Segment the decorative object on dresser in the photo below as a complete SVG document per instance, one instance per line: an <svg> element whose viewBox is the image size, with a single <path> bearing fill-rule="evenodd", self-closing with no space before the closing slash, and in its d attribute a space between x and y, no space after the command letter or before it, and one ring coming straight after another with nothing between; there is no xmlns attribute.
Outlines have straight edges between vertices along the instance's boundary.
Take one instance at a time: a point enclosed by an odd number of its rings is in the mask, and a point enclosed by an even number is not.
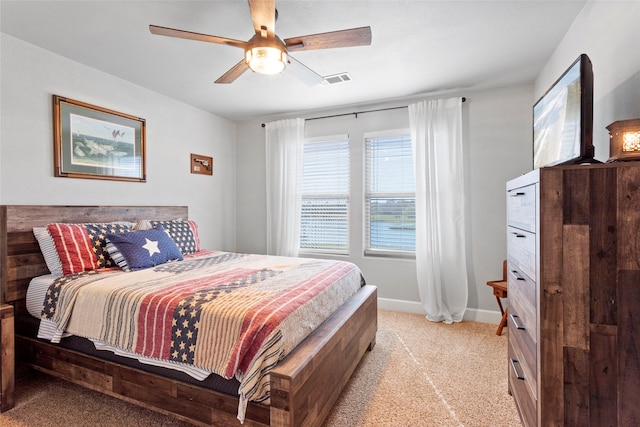
<svg viewBox="0 0 640 427"><path fill-rule="evenodd" d="M614 122L607 126L610 136L610 155L609 162L633 160L640 160L640 118L636 119L624 120Z"/></svg>
<svg viewBox="0 0 640 427"><path fill-rule="evenodd" d="M59 177L100 179L141 182L146 182L145 157L145 119L122 113L53 94L54 168L54 176Z"/></svg>
<svg viewBox="0 0 640 427"><path fill-rule="evenodd" d="M501 335L503 329L506 325L506 322L508 313L508 309L504 308L501 301L501 297L506 299L508 297L507 286L507 262L505 259L503 262L503 275L502 280L488 281L487 285L493 288L493 294L496 298L502 316L495 335Z"/></svg>
<svg viewBox="0 0 640 427"><path fill-rule="evenodd" d="M640 162L623 162L595 165L559 166L534 170L507 183L507 233L509 304L509 387L525 426L567 426L639 425L640 419L640 322L640 233Z"/></svg>

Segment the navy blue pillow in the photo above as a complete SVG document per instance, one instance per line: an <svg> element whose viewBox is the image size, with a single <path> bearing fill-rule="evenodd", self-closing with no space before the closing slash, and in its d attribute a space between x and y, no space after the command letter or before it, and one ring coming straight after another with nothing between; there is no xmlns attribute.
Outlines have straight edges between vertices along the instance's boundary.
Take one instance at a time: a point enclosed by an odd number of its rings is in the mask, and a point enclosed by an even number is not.
<svg viewBox="0 0 640 427"><path fill-rule="evenodd" d="M129 232L131 228L128 224L117 223L91 224L85 224L85 226L88 234L94 246L93 249L96 255L98 268L113 267L115 263L111 257L106 247L107 246L106 235L109 233L117 233L119 234Z"/></svg>
<svg viewBox="0 0 640 427"><path fill-rule="evenodd" d="M183 255L187 255L197 251L197 246L194 234L188 221L176 220L170 220L166 221L150 221L151 226L154 228L163 227L168 233L180 249Z"/></svg>
<svg viewBox="0 0 640 427"><path fill-rule="evenodd" d="M139 270L148 268L174 260L183 260L182 253L174 241L161 226L150 230L140 230L119 234L107 234L107 238L123 257L129 270Z"/></svg>

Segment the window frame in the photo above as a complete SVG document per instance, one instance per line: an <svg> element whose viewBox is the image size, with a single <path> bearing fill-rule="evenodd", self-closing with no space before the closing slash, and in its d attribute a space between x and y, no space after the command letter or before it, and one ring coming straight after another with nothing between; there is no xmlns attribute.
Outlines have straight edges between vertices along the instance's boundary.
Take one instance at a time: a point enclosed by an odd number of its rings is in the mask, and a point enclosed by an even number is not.
<svg viewBox="0 0 640 427"><path fill-rule="evenodd" d="M351 175L351 142L348 134L339 134L335 135L312 137L305 138L304 144L317 144L347 141L347 169L348 173L347 182L347 191L344 195L346 199L346 247L344 250L309 248L302 248L302 228L303 224L302 217L302 202L304 198L303 190L301 190L301 207L300 214L301 218L300 229L300 236L299 253L305 255L327 255L350 256L351 250L351 229L352 225L351 218L351 204L352 200ZM326 193L325 197L334 197L338 199L338 193ZM304 188L304 166L303 169L303 182L301 187ZM318 197L324 193L317 193Z"/></svg>
<svg viewBox="0 0 640 427"><path fill-rule="evenodd" d="M379 249L370 247L370 207L368 202L370 198L368 172L368 162L369 158L368 139L377 138L391 138L408 137L411 141L411 131L407 128L397 129L379 131L365 132L362 141L363 145L362 168L363 179L362 184L362 248L363 256L368 257L380 257L400 259L415 259L415 250L407 250ZM401 192L372 193L378 195L386 195L396 197L413 197L415 207L415 188L413 193Z"/></svg>

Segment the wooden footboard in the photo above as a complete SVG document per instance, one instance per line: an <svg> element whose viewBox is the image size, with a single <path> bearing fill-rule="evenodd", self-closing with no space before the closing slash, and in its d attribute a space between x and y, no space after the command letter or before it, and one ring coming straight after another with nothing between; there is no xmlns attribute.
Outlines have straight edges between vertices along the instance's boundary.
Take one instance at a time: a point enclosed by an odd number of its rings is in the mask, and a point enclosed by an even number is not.
<svg viewBox="0 0 640 427"><path fill-rule="evenodd" d="M367 349L374 348L377 328L377 292L374 286L364 286L280 363L271 373L271 406L250 403L246 412L245 426L318 426L322 424ZM38 370L83 386L197 425L237 426L238 396L231 396L76 352L18 333L15 340L16 362L26 364ZM28 283L31 278L48 272L38 245L33 235L32 228L54 222L85 222L134 221L145 219L187 218L187 208L171 206L140 207L132 206L99 207L95 206L29 206L7 205L0 207L0 301L14 306L16 314L16 330L20 330L20 316L25 316L24 300ZM3 379L2 397L13 394L13 381Z"/></svg>
<svg viewBox="0 0 640 427"><path fill-rule="evenodd" d="M318 329L302 343L301 347L276 366L271 373L271 426L320 426L327 416L362 357L367 349L371 350L375 344L375 337L377 329L377 289L372 286L365 286Z"/></svg>

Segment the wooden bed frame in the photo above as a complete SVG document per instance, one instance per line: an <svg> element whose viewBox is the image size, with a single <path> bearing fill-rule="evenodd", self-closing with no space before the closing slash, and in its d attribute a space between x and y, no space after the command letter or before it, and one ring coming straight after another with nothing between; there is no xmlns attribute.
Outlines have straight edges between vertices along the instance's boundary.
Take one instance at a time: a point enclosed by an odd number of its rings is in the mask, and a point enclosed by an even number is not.
<svg viewBox="0 0 640 427"><path fill-rule="evenodd" d="M31 278L49 273L32 231L33 227L55 222L79 223L86 222L136 221L144 219L188 218L188 208L183 206L65 206L1 205L0 210L0 303L13 305L15 312L15 334L16 362L19 368L23 365L109 395L197 425L240 425L237 416L238 397L224 394L69 350L24 334L20 319L27 315L25 303L26 289ZM377 294L375 286L366 285L340 308L279 364L271 373L271 406L249 403L244 426L320 426L324 421L365 352L374 348L377 328ZM5 381L3 376L2 396L13 396L13 379Z"/></svg>

